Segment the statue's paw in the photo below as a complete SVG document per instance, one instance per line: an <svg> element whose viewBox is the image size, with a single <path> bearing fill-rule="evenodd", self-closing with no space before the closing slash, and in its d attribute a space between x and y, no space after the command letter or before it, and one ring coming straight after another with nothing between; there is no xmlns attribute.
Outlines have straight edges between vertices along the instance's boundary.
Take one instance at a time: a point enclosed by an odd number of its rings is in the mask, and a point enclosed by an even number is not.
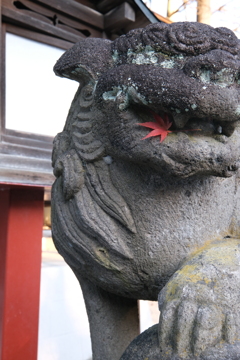
<svg viewBox="0 0 240 360"><path fill-rule="evenodd" d="M230 345L232 349L239 347L240 339L240 307L239 300L240 286L239 247L239 240L237 239L230 242L221 242L217 245L214 243L207 246L201 251L192 256L179 268L159 294L159 306L161 313L159 328L159 334L160 348L163 354L173 354L178 359L208 359L207 355L211 349L212 354L222 348L227 349ZM218 354L217 359L226 359Z"/></svg>
<svg viewBox="0 0 240 360"><path fill-rule="evenodd" d="M181 359L208 359L209 350L213 355L215 348L217 353L222 346L233 345L239 341L240 337L240 330L239 325L240 321L238 305L232 305L232 308L206 301L193 301L193 299L175 299L171 301L164 303L160 306L161 313L159 325L159 342L162 355L165 354L171 354L176 356Z"/></svg>
<svg viewBox="0 0 240 360"><path fill-rule="evenodd" d="M161 314L159 328L159 337L160 347L163 352L170 352L175 353L179 356L185 358L192 355L197 356L202 353L205 349L215 345L222 339L223 319L223 315L220 309L216 306L212 304L198 304L190 300L184 300L180 302L176 300L169 303L162 309Z"/></svg>

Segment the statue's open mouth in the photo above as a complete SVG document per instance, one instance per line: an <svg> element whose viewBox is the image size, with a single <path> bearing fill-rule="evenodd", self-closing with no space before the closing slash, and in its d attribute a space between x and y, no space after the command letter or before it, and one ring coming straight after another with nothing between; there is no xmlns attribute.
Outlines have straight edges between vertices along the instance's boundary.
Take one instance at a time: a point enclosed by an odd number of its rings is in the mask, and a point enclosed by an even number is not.
<svg viewBox="0 0 240 360"><path fill-rule="evenodd" d="M172 126L168 129L171 131L181 131L186 132L191 131L192 134L209 136L220 135L230 137L233 133L236 127L236 122L231 122L214 120L210 118L205 117L200 119L196 117L190 118L191 119L186 119L186 123L182 126L179 127L174 120L174 117L170 117L172 122Z"/></svg>
<svg viewBox="0 0 240 360"><path fill-rule="evenodd" d="M232 176L239 168L239 130L239 121L216 120L216 118L187 116L182 115L181 124L175 118L175 113L169 113L162 111L154 112L148 108L142 109L139 118L146 121L136 125L144 127L138 134L143 136L140 143L146 142L148 138L156 137L155 141L150 140L143 148L147 154L147 158L156 155L156 168L164 169L172 172L172 174L183 177L199 173L205 174L210 173L216 176L227 177ZM148 144L150 151L148 154Z"/></svg>
<svg viewBox="0 0 240 360"><path fill-rule="evenodd" d="M158 136L160 137L160 142L163 142L166 137L171 133L178 133L182 132L191 134L193 136L210 136L219 141L224 142L232 135L234 131L237 126L237 121L232 122L213 119L209 117L200 118L196 117L188 117L180 114L174 115L163 112L157 113L150 111L152 114L155 121L140 123L138 124L144 127L151 129L150 133L145 136L143 140L147 138Z"/></svg>

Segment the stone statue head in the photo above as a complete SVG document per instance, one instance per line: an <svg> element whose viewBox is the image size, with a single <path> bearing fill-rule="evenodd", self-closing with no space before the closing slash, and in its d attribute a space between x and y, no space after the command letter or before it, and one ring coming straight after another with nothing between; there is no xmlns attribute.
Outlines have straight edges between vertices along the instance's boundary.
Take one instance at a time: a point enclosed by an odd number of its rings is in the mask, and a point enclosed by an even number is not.
<svg viewBox="0 0 240 360"><path fill-rule="evenodd" d="M233 212L234 180L239 167L240 141L239 131L240 109L240 53L239 41L230 30L196 23L177 23L169 25L159 23L150 25L143 29L134 30L113 41L89 38L76 44L59 59L54 69L56 74L80 82L79 88L73 100L63 132L55 138L53 156L54 171L57 178L53 190L55 200L53 208L55 244L72 268L79 269L110 291L119 291L122 295L149 298L155 298L164 282L173 274L180 262L193 250L218 233L227 233ZM145 138L156 125L158 118L167 136L160 139L158 128L155 137ZM230 178L229 182L214 184L209 179L223 179ZM217 198L218 193L224 187L225 198ZM131 173L131 180L125 176L127 172ZM133 193L138 186L138 193Z"/></svg>
<svg viewBox="0 0 240 360"><path fill-rule="evenodd" d="M71 141L80 157L88 162L109 156L140 164L161 173L183 177L187 177L196 174L206 174L227 177L235 173L239 166L239 149L238 122L240 118L239 41L231 31L225 28L213 28L207 25L195 23L176 23L170 25L159 23L148 26L144 29L133 30L112 42L108 40L96 39L87 39L78 43L61 57L54 68L56 74L81 82L75 101L74 115L71 109L63 134L71 134ZM157 114L163 118L167 114L172 124L168 130L172 131L163 142L159 142L159 137L141 140L150 130L138 124L153 121L153 114Z"/></svg>

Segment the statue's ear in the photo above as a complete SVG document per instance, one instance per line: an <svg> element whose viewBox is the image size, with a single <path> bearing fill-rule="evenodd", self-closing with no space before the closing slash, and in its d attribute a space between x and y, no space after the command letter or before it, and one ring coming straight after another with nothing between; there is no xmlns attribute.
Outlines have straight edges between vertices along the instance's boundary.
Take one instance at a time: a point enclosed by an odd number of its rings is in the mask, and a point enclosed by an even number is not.
<svg viewBox="0 0 240 360"><path fill-rule="evenodd" d="M71 66L69 66L65 68L61 71L56 70L56 68L58 64L58 61L54 67L54 71L57 76L65 77L76 81L80 83L82 87L89 83L94 82L95 78L94 73L87 67L82 64L75 64ZM62 58L58 59L61 60L61 59Z"/></svg>
<svg viewBox="0 0 240 360"><path fill-rule="evenodd" d="M111 41L102 39L92 38L88 38L90 39L85 39L77 43L70 49L65 52L59 59L54 67L54 71L57 76L69 78L76 81L80 82L83 86L90 83L97 81L100 76L108 69L113 66L113 60L111 54Z"/></svg>

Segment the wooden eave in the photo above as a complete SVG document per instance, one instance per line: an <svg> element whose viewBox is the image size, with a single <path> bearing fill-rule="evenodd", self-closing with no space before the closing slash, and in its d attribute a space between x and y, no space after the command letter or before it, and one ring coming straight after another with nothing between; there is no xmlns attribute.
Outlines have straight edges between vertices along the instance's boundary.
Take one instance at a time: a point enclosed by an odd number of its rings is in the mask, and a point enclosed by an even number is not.
<svg viewBox="0 0 240 360"><path fill-rule="evenodd" d="M93 0L20 0L16 1L12 0L2 0L2 16L3 22L26 29L37 32L46 36L51 36L73 43L87 37L102 37L111 39L121 35L134 28L143 27L151 23L161 21L170 23L170 20L150 11L143 2L142 0L129 0L125 1L119 0L103 0L99 1Z"/></svg>

